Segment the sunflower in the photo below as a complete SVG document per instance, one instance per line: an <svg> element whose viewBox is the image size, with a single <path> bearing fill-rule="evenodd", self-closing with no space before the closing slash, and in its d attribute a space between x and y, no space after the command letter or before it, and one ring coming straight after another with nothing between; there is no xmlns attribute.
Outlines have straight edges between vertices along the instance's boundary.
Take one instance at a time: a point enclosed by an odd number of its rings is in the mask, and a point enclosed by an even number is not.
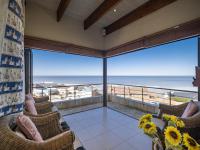
<svg viewBox="0 0 200 150"><path fill-rule="evenodd" d="M143 127L146 122L150 122L148 120L144 119L140 119L139 124L138 128L139 126L139 128L143 128Z"/></svg>
<svg viewBox="0 0 200 150"><path fill-rule="evenodd" d="M139 123L139 128L143 128L144 123L149 122L151 121L152 117L152 115L151 114L148 114L144 115L140 118Z"/></svg>
<svg viewBox="0 0 200 150"><path fill-rule="evenodd" d="M152 115L150 114L145 114L147 115L143 115L141 118L141 120L145 119L151 121L152 117Z"/></svg>
<svg viewBox="0 0 200 150"><path fill-rule="evenodd" d="M178 129L172 126L168 126L165 130L164 135L165 133L165 138L169 143L169 144L174 146L178 146L181 142L182 137L180 132L178 131L180 130L176 130Z"/></svg>
<svg viewBox="0 0 200 150"><path fill-rule="evenodd" d="M189 150L200 150L200 146L188 133L184 133L183 136L183 143L188 149Z"/></svg>
<svg viewBox="0 0 200 150"><path fill-rule="evenodd" d="M163 114L162 118L166 121L171 121L169 122L173 124L173 126L174 126L182 128L185 126L184 122L177 117L173 115Z"/></svg>
<svg viewBox="0 0 200 150"><path fill-rule="evenodd" d="M181 128L185 127L185 125L183 121L179 119L177 119L176 124L176 126Z"/></svg>
<svg viewBox="0 0 200 150"><path fill-rule="evenodd" d="M143 130L144 128L144 133L151 135L154 135L157 131L156 125L152 122L146 122L145 124L144 122Z"/></svg>
<svg viewBox="0 0 200 150"><path fill-rule="evenodd" d="M172 115L170 117L170 121L175 124L176 124L178 118L176 116Z"/></svg>
<svg viewBox="0 0 200 150"><path fill-rule="evenodd" d="M165 121L169 121L170 119L170 115L166 114L163 114L162 117Z"/></svg>

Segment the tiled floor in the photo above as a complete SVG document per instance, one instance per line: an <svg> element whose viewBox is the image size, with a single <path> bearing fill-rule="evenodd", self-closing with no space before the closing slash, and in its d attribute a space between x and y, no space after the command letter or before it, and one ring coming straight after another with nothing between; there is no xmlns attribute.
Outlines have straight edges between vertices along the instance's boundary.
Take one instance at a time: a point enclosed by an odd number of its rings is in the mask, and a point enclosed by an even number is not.
<svg viewBox="0 0 200 150"><path fill-rule="evenodd" d="M71 115L69 115L64 117L66 121L67 121L71 128L75 132L82 142L86 150L151 150L151 139L142 133L142 131L138 129L138 120L136 120L125 115L115 111L108 108L99 108L97 109L91 110Z"/></svg>

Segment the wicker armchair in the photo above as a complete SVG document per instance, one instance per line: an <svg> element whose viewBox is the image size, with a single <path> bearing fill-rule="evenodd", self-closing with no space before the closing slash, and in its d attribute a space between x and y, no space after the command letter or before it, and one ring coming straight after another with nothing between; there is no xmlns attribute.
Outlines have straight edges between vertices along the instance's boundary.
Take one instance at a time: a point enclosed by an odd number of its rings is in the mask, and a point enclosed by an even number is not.
<svg viewBox="0 0 200 150"><path fill-rule="evenodd" d="M188 104L189 103L184 103L184 104L173 106L166 105L164 104L160 104L160 107L159 105L160 111L158 115L160 119L162 115L162 114L166 113L167 114L174 115L180 118L185 124L185 128L183 130L190 133L194 138L198 140L199 138L200 140L200 109L199 110L196 114L190 117L186 118L181 118L181 116L183 113ZM195 102L198 104L199 108L200 108L200 102Z"/></svg>
<svg viewBox="0 0 200 150"><path fill-rule="evenodd" d="M70 129L69 125L65 122L61 116L61 115L58 110L54 105L53 107L53 103L49 102L43 102L39 103L35 103L35 106L38 114L36 115L34 115L29 112L25 110L23 112L25 115L35 117L41 117L52 114L59 115L59 121L61 125L64 130L68 130Z"/></svg>
<svg viewBox="0 0 200 150"><path fill-rule="evenodd" d="M44 139L48 139L50 137L56 136L56 135L66 131L69 131L69 129L63 128L62 123L60 126L59 119L60 121L60 117L59 113L51 113L53 114L44 115L46 116L38 117L30 116L30 118L36 125L38 130L41 134L43 138ZM74 150L85 150L85 149L82 144L78 137L74 134L74 140L73 144ZM49 125L47 124L51 124L52 120L54 120L54 124L53 125ZM52 129L53 127L53 131L51 131ZM48 121L49 120L51 121Z"/></svg>
<svg viewBox="0 0 200 150"><path fill-rule="evenodd" d="M35 124L42 136L45 141L43 142L36 142L19 136L10 128L9 124L11 119L1 119L0 124L0 150L51 150L74 150L73 141L74 143L75 138L74 134L72 131L68 131L64 132L62 130L59 126L59 117L55 115L53 115L49 117L40 117L42 118L36 117L32 117L31 119ZM11 116L6 116L9 117Z"/></svg>
<svg viewBox="0 0 200 150"><path fill-rule="evenodd" d="M33 97L35 102L35 103L48 102L49 100L49 96L43 96L41 97Z"/></svg>
<svg viewBox="0 0 200 150"><path fill-rule="evenodd" d="M40 103L35 103L35 105L38 115L40 115L54 112L58 111L56 107L54 106L53 105L51 102L42 102ZM25 110L24 109L24 114L31 116L33 116L33 115Z"/></svg>

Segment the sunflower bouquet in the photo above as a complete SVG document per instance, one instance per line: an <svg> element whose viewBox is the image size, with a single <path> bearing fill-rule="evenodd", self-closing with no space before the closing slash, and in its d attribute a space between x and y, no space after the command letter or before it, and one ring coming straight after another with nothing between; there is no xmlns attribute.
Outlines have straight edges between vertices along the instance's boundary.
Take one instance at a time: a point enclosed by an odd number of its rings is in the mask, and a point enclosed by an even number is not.
<svg viewBox="0 0 200 150"><path fill-rule="evenodd" d="M187 133L183 133L181 132L181 128L184 128L185 126L184 122L177 117L172 115L164 114L163 113L162 119L165 123L165 125L163 129L162 130L158 127L156 125L153 121L152 123L152 116L151 114L147 114L143 116L142 116L139 121L139 128L142 129L143 129L144 133L153 138L153 144L154 142L153 149L154 150L200 150L200 145Z"/></svg>

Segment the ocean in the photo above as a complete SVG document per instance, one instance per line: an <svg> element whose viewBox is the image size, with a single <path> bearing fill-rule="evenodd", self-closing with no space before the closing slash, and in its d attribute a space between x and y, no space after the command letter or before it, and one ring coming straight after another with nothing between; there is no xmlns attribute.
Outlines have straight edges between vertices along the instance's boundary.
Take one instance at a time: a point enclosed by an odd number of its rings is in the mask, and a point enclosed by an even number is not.
<svg viewBox="0 0 200 150"><path fill-rule="evenodd" d="M193 77L191 76L108 76L108 83L119 84L131 85L157 87L162 88L177 89L182 90L197 91L197 88L192 86ZM34 76L33 79L34 84L36 83L53 82L51 83L62 84L70 85L83 84L102 84L102 80L103 80L102 76Z"/></svg>

